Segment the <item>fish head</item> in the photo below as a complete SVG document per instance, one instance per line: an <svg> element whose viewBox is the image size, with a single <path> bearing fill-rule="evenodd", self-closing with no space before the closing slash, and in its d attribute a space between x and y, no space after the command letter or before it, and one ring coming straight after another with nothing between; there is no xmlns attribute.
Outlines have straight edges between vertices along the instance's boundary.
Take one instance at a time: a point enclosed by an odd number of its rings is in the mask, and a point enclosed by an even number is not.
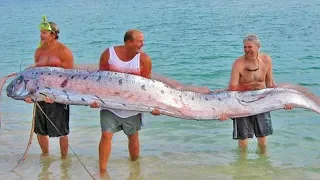
<svg viewBox="0 0 320 180"><path fill-rule="evenodd" d="M36 91L37 87L35 80L35 79L28 78L27 76L20 75L13 79L7 87L6 90L7 96L18 100L23 100L28 96Z"/></svg>

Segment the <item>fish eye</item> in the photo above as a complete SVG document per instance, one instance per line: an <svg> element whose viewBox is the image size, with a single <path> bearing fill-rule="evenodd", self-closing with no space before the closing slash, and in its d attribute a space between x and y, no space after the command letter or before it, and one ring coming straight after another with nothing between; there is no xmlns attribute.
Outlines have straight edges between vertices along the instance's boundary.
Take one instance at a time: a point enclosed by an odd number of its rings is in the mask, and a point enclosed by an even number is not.
<svg viewBox="0 0 320 180"><path fill-rule="evenodd" d="M16 81L17 84L19 84L23 81L23 77L21 75Z"/></svg>

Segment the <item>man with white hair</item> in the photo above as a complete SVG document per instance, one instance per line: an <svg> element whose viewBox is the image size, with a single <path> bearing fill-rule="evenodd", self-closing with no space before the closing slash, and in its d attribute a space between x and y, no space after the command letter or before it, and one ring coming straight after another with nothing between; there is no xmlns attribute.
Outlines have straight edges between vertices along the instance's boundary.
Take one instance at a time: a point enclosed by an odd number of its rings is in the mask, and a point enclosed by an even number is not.
<svg viewBox="0 0 320 180"><path fill-rule="evenodd" d="M256 90L275 87L275 83L273 79L272 66L272 61L270 56L264 53L259 52L261 44L259 39L257 35L253 34L249 34L244 38L243 42L244 54L236 59L233 65L228 90L233 91L241 91ZM272 123L271 121L270 112L268 112L246 117L233 118L233 139L237 139L240 150L245 151L247 147L248 143L248 138L253 138L253 133L257 137L259 146L261 153L265 153L266 149L267 140L267 136L273 133ZM220 120L225 120L229 118L224 115L220 116ZM285 105L284 109L292 109L292 105Z"/></svg>

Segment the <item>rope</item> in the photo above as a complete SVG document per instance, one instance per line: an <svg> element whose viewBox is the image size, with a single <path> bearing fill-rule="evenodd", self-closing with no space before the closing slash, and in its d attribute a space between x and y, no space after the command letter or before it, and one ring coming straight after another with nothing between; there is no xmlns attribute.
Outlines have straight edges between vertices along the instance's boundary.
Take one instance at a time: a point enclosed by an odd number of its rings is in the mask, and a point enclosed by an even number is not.
<svg viewBox="0 0 320 180"><path fill-rule="evenodd" d="M31 129L30 131L30 135L27 147L22 157L19 162L11 171L13 172L26 158L28 151L31 146L34 132L35 119L36 105L34 104L33 112L32 123Z"/></svg>
<svg viewBox="0 0 320 180"><path fill-rule="evenodd" d="M50 122L60 135L61 136L63 136L61 133L51 120L46 114L43 110L38 103L39 102L35 102L36 105L45 116L48 120ZM74 154L81 164L91 177L91 178L95 180L95 178L93 176L86 167L75 152L69 144L68 145L68 146Z"/></svg>

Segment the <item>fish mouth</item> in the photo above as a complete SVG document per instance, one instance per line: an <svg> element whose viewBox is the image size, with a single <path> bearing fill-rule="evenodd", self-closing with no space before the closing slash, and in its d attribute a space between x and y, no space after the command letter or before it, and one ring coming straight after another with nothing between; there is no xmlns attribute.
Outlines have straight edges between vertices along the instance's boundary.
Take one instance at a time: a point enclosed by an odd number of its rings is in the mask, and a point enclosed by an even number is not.
<svg viewBox="0 0 320 180"><path fill-rule="evenodd" d="M11 97L15 99L22 99L30 93L27 89L26 87L26 83L22 76L15 78L8 86L7 85L6 92L8 97Z"/></svg>
<svg viewBox="0 0 320 180"><path fill-rule="evenodd" d="M7 87L6 89L7 95L7 96L12 97L14 90L14 86L11 82Z"/></svg>

